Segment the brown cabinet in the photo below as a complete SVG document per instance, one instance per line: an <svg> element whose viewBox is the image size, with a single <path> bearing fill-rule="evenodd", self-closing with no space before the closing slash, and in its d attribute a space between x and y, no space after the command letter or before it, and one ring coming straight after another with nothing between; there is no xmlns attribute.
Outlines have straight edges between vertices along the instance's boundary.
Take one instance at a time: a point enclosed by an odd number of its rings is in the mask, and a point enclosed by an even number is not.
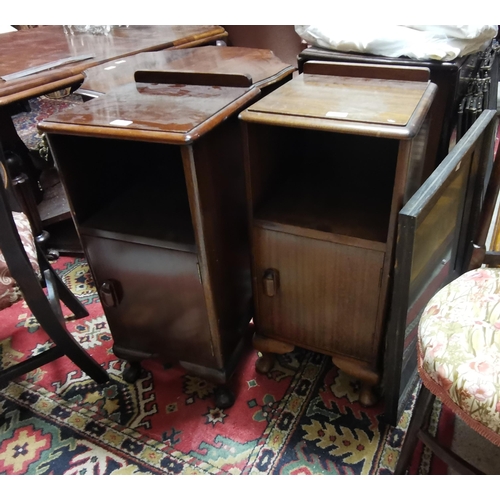
<svg viewBox="0 0 500 500"><path fill-rule="evenodd" d="M454 130L458 123L460 102L470 89L481 65L480 51L451 61L415 60L404 57L396 58L379 56L368 54L347 53L311 46L302 51L298 56L298 67L300 72L306 62L319 61L327 61L341 63L364 64L421 67L429 68L431 81L436 84L437 89L431 110L432 120L431 120L424 172L424 178L427 178L448 154ZM498 63L495 57L493 61L489 61L491 82L490 95L488 109L496 109L497 105ZM462 136L458 130L459 139Z"/></svg>
<svg viewBox="0 0 500 500"><path fill-rule="evenodd" d="M246 170L249 205L256 332L253 345L264 355L257 361L257 369L263 373L272 367L272 354L290 352L296 345L327 354L342 369L361 380L360 401L366 405L374 404L376 398L372 388L380 382L383 333L386 325L387 300L394 257L396 214L421 183L429 123L429 111L436 88L428 79L428 70L420 69L326 63L306 63L302 74L251 106L241 113L246 144ZM375 72L378 78L366 78Z"/></svg>
<svg viewBox="0 0 500 500"><path fill-rule="evenodd" d="M226 383L241 351L252 314L249 247L242 143L237 113L260 97L259 87L235 70L236 75L217 72L207 73L161 71L157 66L152 74L135 75L144 83L127 83L101 97L49 118L39 126L46 134L66 191L74 220L94 277L114 341L114 353L131 363L124 375L130 382L138 377L140 360L155 357L164 362L181 362L189 371L222 384ZM277 84L290 78L294 68L281 64L279 71L266 74L265 84ZM219 54L226 54L234 69L238 70L238 54L223 47L212 47ZM219 390L215 398L219 408L231 405L232 394ZM251 63L246 72L253 74ZM245 59L252 55L244 52Z"/></svg>

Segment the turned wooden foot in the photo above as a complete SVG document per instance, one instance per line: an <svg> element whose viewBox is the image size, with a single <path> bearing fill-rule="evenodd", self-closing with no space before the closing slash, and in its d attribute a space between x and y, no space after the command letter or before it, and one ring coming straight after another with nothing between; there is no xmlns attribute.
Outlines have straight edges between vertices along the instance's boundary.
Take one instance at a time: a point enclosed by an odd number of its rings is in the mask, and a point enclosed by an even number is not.
<svg viewBox="0 0 500 500"><path fill-rule="evenodd" d="M380 376L368 363L359 360L338 355L332 357L333 363L341 370L345 373L360 380L361 386L359 393L359 401L362 406L369 407L374 405L378 402L378 397L373 388L378 384Z"/></svg>
<svg viewBox="0 0 500 500"><path fill-rule="evenodd" d="M266 352L262 352L262 356L258 358L255 364L255 368L257 372L263 374L267 374L271 370L274 365L275 359L275 354Z"/></svg>
<svg viewBox="0 0 500 500"><path fill-rule="evenodd" d="M126 368L124 369L122 377L128 383L134 384L139 378L142 372L142 368L140 362L135 362L129 361Z"/></svg>
<svg viewBox="0 0 500 500"><path fill-rule="evenodd" d="M257 373L266 374L271 370L274 364L275 358L275 354L283 354L291 352L294 350L295 346L281 341L266 337L255 332L252 339L253 348L262 353L262 357L259 357L255 365Z"/></svg>
<svg viewBox="0 0 500 500"><path fill-rule="evenodd" d="M226 386L220 386L215 389L214 394L215 403L216 407L221 409L225 409L229 408L234 405L235 401L235 396L231 390Z"/></svg>
<svg viewBox="0 0 500 500"><path fill-rule="evenodd" d="M369 407L375 405L378 401L378 396L374 391L374 387L363 382L362 381L361 386L359 393L359 402L362 406Z"/></svg>

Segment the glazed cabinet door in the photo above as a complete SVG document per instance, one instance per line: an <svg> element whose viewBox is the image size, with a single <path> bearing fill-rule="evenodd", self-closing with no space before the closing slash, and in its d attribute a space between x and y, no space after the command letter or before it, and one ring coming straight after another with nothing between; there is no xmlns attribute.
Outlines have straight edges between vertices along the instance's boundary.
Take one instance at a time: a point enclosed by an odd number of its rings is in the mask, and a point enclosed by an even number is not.
<svg viewBox="0 0 500 500"><path fill-rule="evenodd" d="M383 252L345 245L254 227L253 231L254 287L257 308L256 323L260 334L329 354L338 353L371 362L374 354L373 343L378 304L381 272L384 256Z"/></svg>

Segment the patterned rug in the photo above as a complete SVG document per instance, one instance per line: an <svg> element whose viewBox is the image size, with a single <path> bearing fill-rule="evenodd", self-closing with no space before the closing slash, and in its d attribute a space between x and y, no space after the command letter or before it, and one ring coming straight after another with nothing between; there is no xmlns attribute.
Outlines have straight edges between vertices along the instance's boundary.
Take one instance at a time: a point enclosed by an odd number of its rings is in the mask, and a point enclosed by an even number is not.
<svg viewBox="0 0 500 500"><path fill-rule="evenodd" d="M76 94L72 94L58 98L54 98L48 95L33 98L29 100L30 111L20 112L12 117L13 123L20 138L30 150L37 150L41 139L37 129L37 124L57 112L83 102L82 97Z"/></svg>
<svg viewBox="0 0 500 500"><path fill-rule="evenodd" d="M213 396L214 385L189 374L178 366L166 367L154 361L145 362L143 376L134 385L123 382L121 375L125 365L112 354L112 338L85 260L61 257L54 266L91 313L89 317L67 323L74 336L109 373L112 380L103 386L98 386L65 357L48 364L9 384L0 391L0 474L83 474L92 475L133 474L285 474L392 474L410 418L413 400L396 428L386 426L380 418L382 405L367 409L358 405L357 384L333 366L329 357L302 350L280 357L268 375L255 373L254 365L257 353L250 349L243 356L232 381L237 400L234 406L224 410L215 407ZM3 368L48 348L49 342L22 300L0 313L0 358ZM426 450L416 450L410 474L444 473L443 465ZM449 436L454 422L438 403L434 409L431 428Z"/></svg>

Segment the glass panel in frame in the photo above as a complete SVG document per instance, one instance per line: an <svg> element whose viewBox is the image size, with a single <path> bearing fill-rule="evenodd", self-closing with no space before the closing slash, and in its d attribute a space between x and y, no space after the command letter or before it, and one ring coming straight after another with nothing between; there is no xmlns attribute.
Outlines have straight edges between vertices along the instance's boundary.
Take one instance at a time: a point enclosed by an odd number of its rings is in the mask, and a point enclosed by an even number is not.
<svg viewBox="0 0 500 500"><path fill-rule="evenodd" d="M386 347L384 363L383 390L385 402L385 420L392 425L396 425L418 380L416 368L416 347L418 324L422 312L428 302L437 291L464 271L464 263L469 253L474 228L477 223L483 192L483 179L490 157L489 146L492 139L495 113L489 110L484 112L467 133L408 202L399 213L398 226L398 237L394 270L393 292L386 338Z"/></svg>

